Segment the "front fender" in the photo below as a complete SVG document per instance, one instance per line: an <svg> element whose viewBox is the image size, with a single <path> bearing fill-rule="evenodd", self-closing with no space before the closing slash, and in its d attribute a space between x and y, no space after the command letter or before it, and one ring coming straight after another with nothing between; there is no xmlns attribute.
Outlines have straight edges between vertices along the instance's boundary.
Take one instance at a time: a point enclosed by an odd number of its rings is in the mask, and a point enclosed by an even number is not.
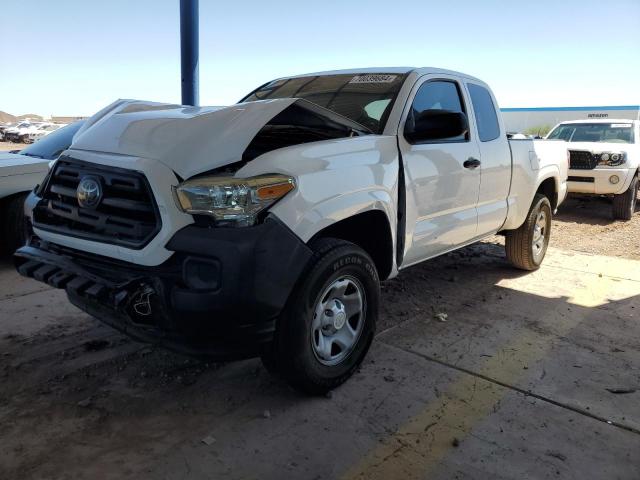
<svg viewBox="0 0 640 480"><path fill-rule="evenodd" d="M295 177L296 188L270 210L297 235L306 242L323 229L339 221L367 211L378 210L384 212L389 222L395 246L397 211L399 158L395 136L369 135L365 136L316 142L288 147L269 152L253 160L236 172L236 177L246 177L269 173L281 173Z"/></svg>
<svg viewBox="0 0 640 480"><path fill-rule="evenodd" d="M292 213L288 207L275 208L272 212L292 229L303 241L307 242L319 232L340 221L365 212L377 210L385 214L392 232L393 242L395 249L396 218L395 213L396 203L389 192L381 190L370 190L345 194L338 197L330 198L312 206L302 214L293 219Z"/></svg>
<svg viewBox="0 0 640 480"><path fill-rule="evenodd" d="M16 194L29 192L34 189L34 187L42 181L46 174L46 171L42 172L37 172L0 177L0 199Z"/></svg>

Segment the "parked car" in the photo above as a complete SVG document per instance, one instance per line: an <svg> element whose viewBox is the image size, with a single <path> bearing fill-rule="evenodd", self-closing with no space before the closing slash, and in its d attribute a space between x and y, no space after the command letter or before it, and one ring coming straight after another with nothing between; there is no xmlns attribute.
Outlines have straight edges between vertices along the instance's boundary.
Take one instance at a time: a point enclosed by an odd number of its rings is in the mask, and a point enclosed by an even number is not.
<svg viewBox="0 0 640 480"><path fill-rule="evenodd" d="M634 120L599 119L570 121L560 123L548 134L547 139L568 142L568 150L570 165L568 184L569 192L611 196L613 200L613 218L630 221L636 209L640 180L640 121Z"/></svg>
<svg viewBox="0 0 640 480"><path fill-rule="evenodd" d="M28 121L21 121L5 129L4 134L4 140L15 143L19 141L19 138L22 130L28 128L32 126L32 122Z"/></svg>
<svg viewBox="0 0 640 480"><path fill-rule="evenodd" d="M486 83L465 74L431 68L395 69L328 72L278 79L255 90L236 105L222 108L202 108L119 100L89 119L38 189L25 202L36 236L14 256L19 273L66 290L71 303L131 336L187 353L230 358L261 355L266 366L307 392L323 393L345 381L361 363L372 341L380 302L379 283L408 267L500 232L506 236L506 257L524 271L538 269L547 251L553 213L566 195L566 146L560 142L508 141L495 99Z"/></svg>
<svg viewBox="0 0 640 480"><path fill-rule="evenodd" d="M0 124L0 134L4 134L5 131L9 128L11 128L17 125L18 125L19 122L7 122L9 123L4 123Z"/></svg>
<svg viewBox="0 0 640 480"><path fill-rule="evenodd" d="M65 126L65 124L45 124L40 126L34 131L27 134L23 137L23 143L29 144L34 142Z"/></svg>
<svg viewBox="0 0 640 480"><path fill-rule="evenodd" d="M27 121L16 124L16 126L9 128L5 131L5 139L12 142L17 143L26 143L25 140L27 140L29 135L36 132L45 127L52 124L45 122L36 122Z"/></svg>
<svg viewBox="0 0 640 480"><path fill-rule="evenodd" d="M24 144L31 143L29 140L30 136L42 131L46 128L53 124L45 122L39 122L31 125L31 126L20 129L17 140L20 143L26 143Z"/></svg>
<svg viewBox="0 0 640 480"><path fill-rule="evenodd" d="M5 152L0 153L0 221L2 225L2 232L3 250L12 252L26 242L27 226L23 207L25 199L30 191L43 180L48 170L48 164L55 159L70 145L73 136L81 126L83 122L77 122L59 130L37 143L15 153Z"/></svg>
<svg viewBox="0 0 640 480"><path fill-rule="evenodd" d="M4 141L5 139L5 132L7 129L12 127L16 125L16 123L3 123L5 124L0 124L0 141Z"/></svg>

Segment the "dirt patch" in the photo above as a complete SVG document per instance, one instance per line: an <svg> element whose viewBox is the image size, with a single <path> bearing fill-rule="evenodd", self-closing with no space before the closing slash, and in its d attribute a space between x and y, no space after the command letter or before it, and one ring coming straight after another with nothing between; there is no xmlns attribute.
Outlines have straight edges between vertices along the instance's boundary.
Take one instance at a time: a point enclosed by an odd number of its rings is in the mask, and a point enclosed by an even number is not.
<svg viewBox="0 0 640 480"><path fill-rule="evenodd" d="M640 259L640 201L637 211L632 220L627 222L613 219L612 214L612 199L605 197L584 196L568 198L561 206L554 220L551 241L552 247L595 254L636 259Z"/></svg>

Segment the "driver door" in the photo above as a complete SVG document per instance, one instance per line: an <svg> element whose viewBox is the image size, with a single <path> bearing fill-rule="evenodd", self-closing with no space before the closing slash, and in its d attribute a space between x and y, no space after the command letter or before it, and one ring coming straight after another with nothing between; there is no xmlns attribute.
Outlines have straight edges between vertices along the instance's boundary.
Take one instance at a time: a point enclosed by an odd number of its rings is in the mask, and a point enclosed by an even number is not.
<svg viewBox="0 0 640 480"><path fill-rule="evenodd" d="M477 143L470 132L458 137L412 143L407 140L403 134L406 122L428 109L462 112L470 116L463 86L457 77L446 75L428 75L418 80L403 114L398 137L403 164L406 189L406 216L405 249L402 267L407 266L448 251L471 241L476 237L478 216L476 209L480 184L480 170L476 163L480 156Z"/></svg>

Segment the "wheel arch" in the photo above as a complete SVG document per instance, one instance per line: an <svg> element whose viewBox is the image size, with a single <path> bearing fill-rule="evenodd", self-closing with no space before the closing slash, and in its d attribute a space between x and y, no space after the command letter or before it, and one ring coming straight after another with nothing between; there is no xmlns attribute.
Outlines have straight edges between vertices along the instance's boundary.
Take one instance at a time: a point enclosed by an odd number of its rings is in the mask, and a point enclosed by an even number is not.
<svg viewBox="0 0 640 480"><path fill-rule="evenodd" d="M0 212L5 213L5 210L8 204L14 199L22 195L28 195L30 192L30 190L23 191L21 190L19 191L15 191L7 195L2 196L2 198L0 198Z"/></svg>
<svg viewBox="0 0 640 480"><path fill-rule="evenodd" d="M332 237L351 242L365 250L373 260L381 280L388 278L393 270L394 247L391 226L386 214L381 210L374 209L351 216L338 221L320 230L311 238L310 242L320 238Z"/></svg>
<svg viewBox="0 0 640 480"><path fill-rule="evenodd" d="M559 194L558 178L554 176L549 176L541 181L534 195L534 199L536 194L542 194L546 196L549 200L553 211L557 208L558 204L558 192Z"/></svg>

